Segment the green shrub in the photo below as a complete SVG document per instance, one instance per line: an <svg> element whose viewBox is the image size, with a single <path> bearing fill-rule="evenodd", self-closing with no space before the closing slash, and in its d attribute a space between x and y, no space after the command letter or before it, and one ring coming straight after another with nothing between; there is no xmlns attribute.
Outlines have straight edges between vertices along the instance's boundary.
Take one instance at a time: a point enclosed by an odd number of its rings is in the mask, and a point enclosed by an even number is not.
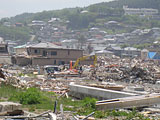
<svg viewBox="0 0 160 120"><path fill-rule="evenodd" d="M96 105L95 105L97 100L95 98L91 98L87 97L82 101L83 103L83 104L85 107L95 109Z"/></svg>
<svg viewBox="0 0 160 120"><path fill-rule="evenodd" d="M77 114L82 115L87 115L95 111L96 105L95 105L97 100L95 98L91 98L87 97L86 98L80 101L79 102L79 107L76 109L77 113Z"/></svg>
<svg viewBox="0 0 160 120"><path fill-rule="evenodd" d="M40 104L41 103L43 99L42 94L37 88L30 88L25 91L22 91L16 94L14 94L8 99L11 101L18 101L22 104L24 105L31 104Z"/></svg>
<svg viewBox="0 0 160 120"><path fill-rule="evenodd" d="M29 107L29 112L34 112L36 108L36 106L33 106Z"/></svg>
<svg viewBox="0 0 160 120"><path fill-rule="evenodd" d="M106 116L104 111L95 111L94 117L98 118L102 118L106 117Z"/></svg>
<svg viewBox="0 0 160 120"><path fill-rule="evenodd" d="M21 104L37 104L41 103L42 96L41 95L40 91L36 88L30 88L26 91L21 93L19 97L19 100Z"/></svg>

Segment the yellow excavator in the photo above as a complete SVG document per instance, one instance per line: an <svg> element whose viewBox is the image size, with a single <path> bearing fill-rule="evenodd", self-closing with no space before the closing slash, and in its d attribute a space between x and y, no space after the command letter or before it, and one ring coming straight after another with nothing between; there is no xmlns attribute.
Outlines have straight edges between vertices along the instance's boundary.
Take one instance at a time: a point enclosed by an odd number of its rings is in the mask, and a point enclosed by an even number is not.
<svg viewBox="0 0 160 120"><path fill-rule="evenodd" d="M76 69L78 66L80 61L85 61L87 59L92 59L93 61L93 65L94 67L97 63L97 56L96 55L92 55L90 56L83 56L77 59L72 68L72 69Z"/></svg>

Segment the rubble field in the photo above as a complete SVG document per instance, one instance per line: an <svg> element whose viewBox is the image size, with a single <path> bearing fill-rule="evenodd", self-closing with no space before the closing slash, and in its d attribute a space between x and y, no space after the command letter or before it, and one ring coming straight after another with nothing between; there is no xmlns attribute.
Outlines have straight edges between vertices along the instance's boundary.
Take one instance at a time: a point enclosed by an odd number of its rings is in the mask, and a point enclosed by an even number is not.
<svg viewBox="0 0 160 120"><path fill-rule="evenodd" d="M71 97L71 101L80 101L69 94L70 90L69 84L73 83L79 85L110 90L126 92L135 94L139 95L160 94L160 67L158 62L156 61L137 59L139 58L129 59L130 58L122 59L118 57L114 56L112 58L102 57L98 57L98 63L96 67L89 66L85 65L81 67L83 68L81 75L77 71L66 69L59 72L53 73L57 75L52 77L47 74L43 72L43 67L31 66L27 66L23 67L6 65L1 67L0 76L0 82L3 83L8 84L15 87L15 88L25 90L29 88L35 87L45 92L51 92L55 94L57 98L61 97L67 99ZM139 113L151 119L151 117L155 117L155 118L159 116L159 103L154 103L156 104L152 106L148 106L142 109L140 109ZM63 111L61 105L60 113L52 115L49 119L55 119L54 116L58 117L60 114L65 113L57 119L83 119L86 117L73 118L75 112L71 111ZM118 109L118 111L124 111L128 112L131 110L125 109ZM127 117L122 115L122 117L117 117L118 120L124 119ZM107 117L105 120L114 119L114 118ZM68 110L72 108L74 106L68 106ZM91 115L91 120L94 119L94 115ZM6 99L1 97L1 100L6 100ZM46 113L49 117L50 112ZM88 113L83 115L87 115L86 116L90 114ZM54 102L52 105L53 106ZM103 113L98 113L101 114ZM106 115L101 115L104 116Z"/></svg>

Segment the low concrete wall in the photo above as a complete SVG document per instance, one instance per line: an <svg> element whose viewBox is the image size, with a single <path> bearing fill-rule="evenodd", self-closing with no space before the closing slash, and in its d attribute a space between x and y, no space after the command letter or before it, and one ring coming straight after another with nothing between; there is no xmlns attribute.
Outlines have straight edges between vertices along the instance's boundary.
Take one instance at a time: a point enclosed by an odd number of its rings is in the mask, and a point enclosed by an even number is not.
<svg viewBox="0 0 160 120"><path fill-rule="evenodd" d="M20 66L24 66L32 64L31 63L31 59L29 58L24 57L22 56L23 57L19 56L14 59L16 59L15 64L19 65Z"/></svg>
<svg viewBox="0 0 160 120"><path fill-rule="evenodd" d="M69 87L70 90L69 95L73 96L77 98L83 99L85 97L92 97L96 98L100 100L104 100L111 99L120 98L132 96L136 96L137 94L130 93L119 91L110 90L98 88L85 86L80 85L70 84Z"/></svg>

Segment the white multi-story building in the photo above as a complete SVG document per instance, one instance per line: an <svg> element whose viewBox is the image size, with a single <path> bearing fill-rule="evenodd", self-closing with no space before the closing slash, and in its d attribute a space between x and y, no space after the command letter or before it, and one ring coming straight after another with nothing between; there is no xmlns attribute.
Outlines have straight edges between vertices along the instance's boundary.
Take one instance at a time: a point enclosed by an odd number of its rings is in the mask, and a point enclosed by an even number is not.
<svg viewBox="0 0 160 120"><path fill-rule="evenodd" d="M125 10L125 15L142 15L149 16L158 14L159 11L157 9L147 8L128 8L128 6L123 6L124 12Z"/></svg>

